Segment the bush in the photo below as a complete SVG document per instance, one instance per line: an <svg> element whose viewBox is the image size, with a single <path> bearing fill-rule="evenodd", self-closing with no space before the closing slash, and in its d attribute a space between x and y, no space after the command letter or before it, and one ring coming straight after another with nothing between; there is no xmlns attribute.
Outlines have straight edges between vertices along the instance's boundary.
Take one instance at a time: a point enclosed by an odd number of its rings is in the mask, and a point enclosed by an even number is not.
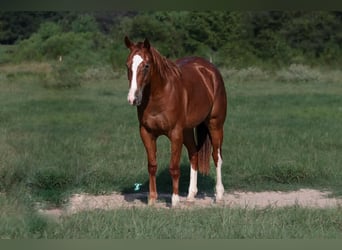
<svg viewBox="0 0 342 250"><path fill-rule="evenodd" d="M82 53L87 54L91 51L93 44L88 34L79 34L72 32L68 32L66 33L62 33L57 36L53 36L47 39L42 45L42 53L46 58L51 59L57 59L57 57L61 55L61 56L74 55L76 51L82 51Z"/></svg>
<svg viewBox="0 0 342 250"><path fill-rule="evenodd" d="M38 35L37 33L32 35L29 39L21 41L16 48L14 52L14 61L32 61L34 60L41 61L43 57L42 50L42 40L39 34Z"/></svg>
<svg viewBox="0 0 342 250"><path fill-rule="evenodd" d="M339 69L342 62L342 49L341 45L337 45L336 43L331 42L327 43L322 54L321 53L319 63L326 65L328 65L337 66Z"/></svg>
<svg viewBox="0 0 342 250"><path fill-rule="evenodd" d="M123 41L120 44L116 43L111 46L111 49L109 55L110 55L110 59L112 66L115 71L121 71L126 70L125 65L126 59L128 55L128 49L124 46Z"/></svg>
<svg viewBox="0 0 342 250"><path fill-rule="evenodd" d="M12 55L15 48L15 46L11 45L0 45L0 65L6 63L10 62L11 60Z"/></svg>
<svg viewBox="0 0 342 250"><path fill-rule="evenodd" d="M77 17L71 24L72 31L76 33L85 33L89 32L93 33L97 33L99 32L99 28L97 23L94 17L90 15L86 14L85 14Z"/></svg>
<svg viewBox="0 0 342 250"><path fill-rule="evenodd" d="M82 70L79 68L75 67L74 62L74 61L68 58L67 58L60 62L56 62L52 65L52 69L51 73L47 74L44 75L41 80L42 80L43 86L47 88L70 88L77 87L81 86L81 76Z"/></svg>
<svg viewBox="0 0 342 250"><path fill-rule="evenodd" d="M59 34L63 32L62 31L61 27L57 24L53 22L48 22L41 24L40 29L39 27L38 33L40 37L43 41L51 37Z"/></svg>
<svg viewBox="0 0 342 250"><path fill-rule="evenodd" d="M239 69L233 68L223 68L221 71L223 78L228 79L232 81L238 82L251 81L261 81L266 80L269 78L269 74L265 71L260 68L256 67L248 67L246 68Z"/></svg>
<svg viewBox="0 0 342 250"><path fill-rule="evenodd" d="M44 23L41 25L39 30L28 39L19 42L17 49L15 51L14 56L17 61L30 61L34 60L38 61L45 60L56 60L61 56L70 58L75 62L75 66L80 65L89 65L103 63L104 61L109 62L109 58L105 58L107 40L104 35L101 34L96 26L96 22L89 17L85 16L81 16L72 23L72 31L68 31L62 32L61 26L55 23L50 22Z"/></svg>
<svg viewBox="0 0 342 250"><path fill-rule="evenodd" d="M113 72L113 70L111 67L107 66L103 66L101 67L92 67L85 70L86 71L82 73L81 78L83 80L109 80L115 78L119 78L121 74L121 72L119 71Z"/></svg>
<svg viewBox="0 0 342 250"><path fill-rule="evenodd" d="M277 80L283 81L286 82L301 82L318 81L322 81L323 77L321 73L317 70L305 65L299 64L291 64L287 69L283 69L277 72L276 75Z"/></svg>

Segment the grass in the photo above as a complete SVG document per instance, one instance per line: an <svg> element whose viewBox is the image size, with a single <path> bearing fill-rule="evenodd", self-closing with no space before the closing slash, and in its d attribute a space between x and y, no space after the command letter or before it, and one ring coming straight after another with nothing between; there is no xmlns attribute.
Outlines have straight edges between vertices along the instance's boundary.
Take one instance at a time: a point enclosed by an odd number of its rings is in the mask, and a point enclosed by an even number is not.
<svg viewBox="0 0 342 250"><path fill-rule="evenodd" d="M267 209L263 210L231 209L216 208L208 209L202 209L198 211L182 211L146 209L141 209L119 210L112 212L107 212L101 211L81 213L71 218L67 218L60 223L58 227L46 228L48 235L53 235L58 238L104 238L149 239L213 239L274 238L341 238L342 223L341 218L342 213L341 209L325 210L307 210L294 207L292 208L277 210ZM68 232L61 230L67 228Z"/></svg>
<svg viewBox="0 0 342 250"><path fill-rule="evenodd" d="M106 212L100 211L83 213L65 218L57 224L40 217L33 209L35 202L43 202L55 207L63 204L71 194L76 192L103 193L115 191L133 192L134 183L143 183L142 192L148 189L148 178L145 152L139 136L135 109L127 105L127 80L114 74L112 80L107 71L104 78L102 70L90 70L82 80L80 87L64 88L51 88L46 82L50 78L43 76L50 73L45 65L38 70L33 67L7 67L0 74L0 192L1 209L0 238L152 238L333 238L341 236L341 209L313 210L294 208L259 211L239 209L204 209L195 213L184 211L135 210ZM342 135L342 83L335 77L341 73L334 71L334 80L324 77L311 81L294 80L286 81L276 77L267 79L259 70L251 69L239 73L238 78L226 78L229 103L223 150L223 184L227 190L292 190L304 187L332 190L335 195L341 195ZM163 136L158 142L158 157L159 167L157 181L159 192L171 192L171 180L168 173L169 143ZM209 176L199 176L199 192L213 193L215 184L214 167ZM187 193L189 175L188 161L184 150L181 165L180 193ZM243 78L249 72L259 75L255 81L248 75ZM152 236L156 229L159 235Z"/></svg>
<svg viewBox="0 0 342 250"><path fill-rule="evenodd" d="M255 85L245 84L243 86L248 94L239 94L231 96L230 117L227 128L228 134L226 141L235 143L226 143L227 166L231 169L231 181L235 189L237 184L247 189L250 184L264 187L269 185L290 184L302 184L317 187L327 185L336 190L340 189L340 172L337 167L341 165L341 159L338 155L342 145L340 140L342 133L339 128L342 120L341 111L341 92L332 92L329 87L335 88L342 85L325 86L322 90L322 83L311 83L298 85L278 84L277 89L272 88L274 83L252 83ZM233 175L238 172L240 168L240 175Z"/></svg>
<svg viewBox="0 0 342 250"><path fill-rule="evenodd" d="M278 209L265 208L261 210L218 208L213 208L193 210L160 210L153 208L136 208L108 211L98 210L78 213L72 216L62 217L59 222L42 217L23 207L12 200L4 200L0 198L0 202L2 209L0 213L1 224L0 231L0 238L19 239L28 238L51 239L299 239L341 239L342 223L342 208L328 209L305 209L297 207Z"/></svg>

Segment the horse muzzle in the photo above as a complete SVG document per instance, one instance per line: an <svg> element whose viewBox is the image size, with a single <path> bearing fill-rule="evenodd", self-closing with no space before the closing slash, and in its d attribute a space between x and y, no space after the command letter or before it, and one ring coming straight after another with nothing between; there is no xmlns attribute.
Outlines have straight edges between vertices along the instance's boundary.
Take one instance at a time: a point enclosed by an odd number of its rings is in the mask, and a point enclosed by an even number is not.
<svg viewBox="0 0 342 250"><path fill-rule="evenodd" d="M137 99L132 100L134 101L130 100L128 100L129 104L133 106L139 106L141 103L141 101Z"/></svg>
<svg viewBox="0 0 342 250"><path fill-rule="evenodd" d="M142 97L142 93L138 93L135 95L128 95L128 98L127 99L130 105L135 106L139 106L141 103Z"/></svg>

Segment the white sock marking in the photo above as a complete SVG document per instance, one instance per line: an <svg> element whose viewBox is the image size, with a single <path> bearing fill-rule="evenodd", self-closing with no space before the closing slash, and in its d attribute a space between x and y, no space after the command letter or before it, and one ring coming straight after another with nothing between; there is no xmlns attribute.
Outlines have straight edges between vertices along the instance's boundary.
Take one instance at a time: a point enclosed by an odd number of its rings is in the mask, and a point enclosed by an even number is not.
<svg viewBox="0 0 342 250"><path fill-rule="evenodd" d="M178 205L180 201L179 197L180 196L176 194L172 194L172 206L174 207Z"/></svg>
<svg viewBox="0 0 342 250"><path fill-rule="evenodd" d="M135 98L135 94L137 90L137 70L139 66L143 60L141 56L139 55L135 55L133 56L132 71L132 75L131 86L128 95L128 102L132 105L134 102Z"/></svg>
<svg viewBox="0 0 342 250"><path fill-rule="evenodd" d="M223 162L220 154L220 150L218 150L218 160L216 170L216 200L220 201L221 200L223 199L224 188L222 182L221 170L222 164Z"/></svg>
<svg viewBox="0 0 342 250"><path fill-rule="evenodd" d="M188 191L188 195L187 199L190 201L194 199L195 195L196 195L198 190L197 189L197 171L192 168L192 166L190 166L190 182Z"/></svg>

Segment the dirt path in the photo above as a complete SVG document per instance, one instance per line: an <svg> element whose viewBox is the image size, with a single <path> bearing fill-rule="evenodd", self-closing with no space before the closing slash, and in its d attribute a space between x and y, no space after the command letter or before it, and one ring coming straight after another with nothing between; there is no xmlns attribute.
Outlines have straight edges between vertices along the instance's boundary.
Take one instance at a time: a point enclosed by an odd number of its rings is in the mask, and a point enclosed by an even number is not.
<svg viewBox="0 0 342 250"><path fill-rule="evenodd" d="M310 189L301 189L297 191L285 192L235 192L225 193L223 202L219 204L214 203L214 197L202 195L197 197L195 201L190 204L186 202L186 197L181 195L180 199L181 203L178 209L187 209L213 207L217 206L235 208L260 209L268 207L277 208L296 205L301 207L312 208L329 208L342 206L342 198L331 198L328 196L332 193ZM142 207L146 207L147 193L122 194L118 193L113 193L108 195L100 195L96 196L87 194L76 194L72 196L67 204L62 209L48 209L50 210L38 209L41 214L54 217L59 217L63 215L70 215L82 211L98 209L109 210L123 208ZM163 209L170 209L170 205L171 195L167 194L159 194L158 202L155 207Z"/></svg>

